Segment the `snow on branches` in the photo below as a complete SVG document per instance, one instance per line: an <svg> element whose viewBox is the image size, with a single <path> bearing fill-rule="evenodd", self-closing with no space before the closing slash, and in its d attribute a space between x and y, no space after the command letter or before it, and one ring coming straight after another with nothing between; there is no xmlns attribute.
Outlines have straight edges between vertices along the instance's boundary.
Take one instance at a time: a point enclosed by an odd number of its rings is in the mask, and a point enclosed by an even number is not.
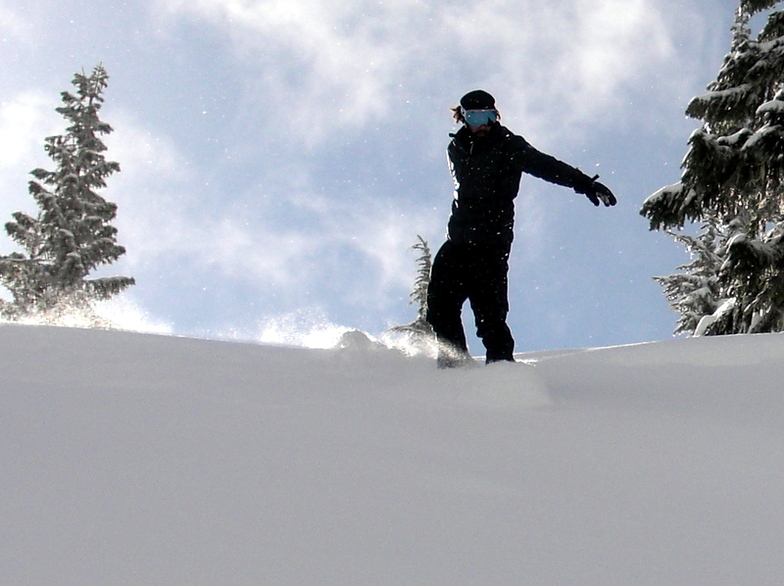
<svg viewBox="0 0 784 586"><path fill-rule="evenodd" d="M780 2L743 1L734 24L732 44L715 81L708 86L708 93L692 99L687 108L687 115L702 121L702 126L690 136L680 181L653 194L643 204L641 214L648 218L652 230L681 230L687 222L703 222L712 227L695 239L669 232L692 253L694 262L679 268L686 272L669 277L658 277L672 306L681 316L676 332L719 334L784 330L784 145L784 11L771 11L759 35L752 37L748 22L753 14L773 7ZM707 291L694 278L708 276L712 284L710 304L699 297ZM701 313L714 316L708 326L698 327ZM712 250L710 263L705 257L705 250Z"/></svg>

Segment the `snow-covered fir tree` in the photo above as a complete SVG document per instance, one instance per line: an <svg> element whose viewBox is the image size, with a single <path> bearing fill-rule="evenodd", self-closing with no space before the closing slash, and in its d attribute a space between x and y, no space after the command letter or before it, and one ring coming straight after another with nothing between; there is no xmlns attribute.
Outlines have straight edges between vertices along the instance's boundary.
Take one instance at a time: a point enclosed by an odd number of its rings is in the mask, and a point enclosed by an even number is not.
<svg viewBox="0 0 784 586"><path fill-rule="evenodd" d="M36 169L31 172L34 179L29 184L29 190L39 209L36 217L17 211L5 227L8 234L24 251L0 257L0 283L10 291L13 300L0 302L0 312L5 318L14 319L35 315L43 318L76 310L87 311L94 300L110 298L135 282L133 278L121 276L88 278L89 274L100 265L111 264L126 252L116 241L117 230L110 223L116 216L117 206L103 198L97 191L106 187L106 179L120 170L118 163L107 160L103 154L106 148L100 137L112 133L112 128L98 117L109 76L103 66L99 64L89 76L82 72L75 75L72 82L76 89L75 95L67 91L61 93L62 105L55 110L69 122L65 134L45 138L45 151L55 164L54 170Z"/></svg>
<svg viewBox="0 0 784 586"><path fill-rule="evenodd" d="M417 235L417 242L411 248L420 253L416 261L417 271L413 290L410 295L410 303L418 306L418 313L416 318L412 323L391 327L390 332L402 333L406 334L412 342L418 342L433 337L431 325L426 321L427 309L427 293L430 280L430 275L432 264L432 256L428 243L421 235Z"/></svg>
<svg viewBox="0 0 784 586"><path fill-rule="evenodd" d="M691 99L686 115L703 121L702 126L691 135L680 182L657 191L646 200L640 212L650 220L651 229L682 229L686 222L709 222L714 227L694 240L678 237L697 257L694 263L681 268L686 272L681 276L659 278L674 309L681 313L677 331L695 332L701 320L699 313L705 311L704 334L784 331L784 11L774 9L768 13L766 23L755 39L749 27L751 16L779 5L779 0L743 0L738 10L732 36L732 44L715 81L708 86L708 93ZM711 300L698 298L705 292L698 282L712 283Z"/></svg>
<svg viewBox="0 0 784 586"><path fill-rule="evenodd" d="M724 259L723 254L726 248L726 236L717 225L715 221L709 220L696 237L684 233L666 232L685 247L692 255L691 263L678 267L682 272L667 276L654 277L662 286L672 308L681 314L674 333L699 333L709 322L704 316L711 316L727 303L718 276Z"/></svg>

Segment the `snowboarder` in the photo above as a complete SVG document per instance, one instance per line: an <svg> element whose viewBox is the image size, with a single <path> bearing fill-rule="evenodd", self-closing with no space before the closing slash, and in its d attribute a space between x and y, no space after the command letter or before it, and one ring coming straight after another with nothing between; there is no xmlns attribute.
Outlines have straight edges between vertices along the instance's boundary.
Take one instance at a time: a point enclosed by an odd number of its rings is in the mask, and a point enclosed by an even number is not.
<svg viewBox="0 0 784 586"><path fill-rule="evenodd" d="M486 362L513 361L514 341L505 319L509 310L507 286L508 261L513 238L514 200L518 193L521 173L527 173L586 195L594 205L614 206L617 199L606 186L571 166L537 150L522 137L514 134L498 122L500 117L493 96L482 90L474 90L463 96L453 111L455 122L463 124L448 146L448 158L455 188L446 241L434 257L427 297L427 320L434 330L439 346L438 366L443 368L461 365L470 359L461 318L462 305L469 299L474 314L477 332L486 349Z"/></svg>

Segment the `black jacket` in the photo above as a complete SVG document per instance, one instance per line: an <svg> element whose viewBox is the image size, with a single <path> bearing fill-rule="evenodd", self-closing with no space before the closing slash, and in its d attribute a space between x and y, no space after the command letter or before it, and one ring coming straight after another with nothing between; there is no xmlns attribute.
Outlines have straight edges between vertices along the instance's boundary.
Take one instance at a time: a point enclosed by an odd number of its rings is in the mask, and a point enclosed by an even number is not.
<svg viewBox="0 0 784 586"><path fill-rule="evenodd" d="M455 187L452 210L448 225L448 238L456 243L492 246L508 249L513 240L514 200L518 193L521 174L525 172L550 182L584 192L592 183L591 178L575 168L551 156L538 151L521 136L516 135L500 124L496 122L485 137L477 137L465 126L454 135L447 152Z"/></svg>

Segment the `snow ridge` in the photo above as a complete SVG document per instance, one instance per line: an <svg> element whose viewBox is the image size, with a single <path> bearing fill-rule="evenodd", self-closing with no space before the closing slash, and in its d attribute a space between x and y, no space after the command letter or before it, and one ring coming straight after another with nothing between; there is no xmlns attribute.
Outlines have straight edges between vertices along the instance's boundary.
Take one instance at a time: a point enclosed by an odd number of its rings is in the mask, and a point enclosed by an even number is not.
<svg viewBox="0 0 784 586"><path fill-rule="evenodd" d="M778 547L784 540L784 411L779 384L784 378L784 338L780 334L675 340L611 348L553 351L521 355L522 363L439 372L430 357L408 356L354 333L331 350L275 347L94 330L5 325L0 327L3 391L0 395L0 583L88 585L347 584L776 584L784 570Z"/></svg>

